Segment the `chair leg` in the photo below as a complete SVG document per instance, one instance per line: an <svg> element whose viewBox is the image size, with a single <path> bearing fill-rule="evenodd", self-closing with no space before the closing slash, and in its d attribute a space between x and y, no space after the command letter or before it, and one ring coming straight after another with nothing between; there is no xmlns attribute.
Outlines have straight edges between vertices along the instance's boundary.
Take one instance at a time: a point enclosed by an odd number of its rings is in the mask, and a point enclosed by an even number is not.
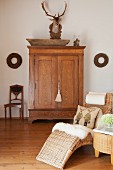
<svg viewBox="0 0 113 170"><path fill-rule="evenodd" d="M23 108L22 106L22 120L24 117L23 112L24 114Z"/></svg>
<svg viewBox="0 0 113 170"><path fill-rule="evenodd" d="M6 118L6 106L5 108L5 120Z"/></svg>
<svg viewBox="0 0 113 170"><path fill-rule="evenodd" d="M23 119L23 108L20 108L19 111L20 115L20 119Z"/></svg>
<svg viewBox="0 0 113 170"><path fill-rule="evenodd" d="M23 120L23 112L24 114L23 108L24 110L23 105L21 105L21 117Z"/></svg>
<svg viewBox="0 0 113 170"><path fill-rule="evenodd" d="M19 108L20 118L21 120L22 117L21 112L21 108Z"/></svg>
<svg viewBox="0 0 113 170"><path fill-rule="evenodd" d="M11 107L9 107L9 112L10 120L12 118L11 115Z"/></svg>

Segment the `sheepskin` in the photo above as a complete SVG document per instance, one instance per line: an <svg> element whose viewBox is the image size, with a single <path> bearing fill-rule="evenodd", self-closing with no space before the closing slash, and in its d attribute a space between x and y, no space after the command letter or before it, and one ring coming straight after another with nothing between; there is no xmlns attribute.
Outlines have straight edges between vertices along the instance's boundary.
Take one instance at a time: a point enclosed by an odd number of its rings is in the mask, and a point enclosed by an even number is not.
<svg viewBox="0 0 113 170"><path fill-rule="evenodd" d="M73 136L77 136L78 137L81 139L83 139L87 136L89 132L92 134L92 138L93 136L93 130L85 126L76 124L72 125L74 124L65 123L61 122L56 124L55 124L53 128L52 127L52 132L56 130L62 131Z"/></svg>

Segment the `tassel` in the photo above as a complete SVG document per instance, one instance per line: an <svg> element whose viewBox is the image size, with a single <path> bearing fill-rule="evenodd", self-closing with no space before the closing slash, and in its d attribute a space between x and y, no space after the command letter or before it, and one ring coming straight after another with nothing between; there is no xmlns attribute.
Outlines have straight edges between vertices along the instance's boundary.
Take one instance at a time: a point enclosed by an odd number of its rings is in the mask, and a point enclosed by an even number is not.
<svg viewBox="0 0 113 170"><path fill-rule="evenodd" d="M60 82L58 82L58 91L57 95L55 99L55 102L62 102L62 100L60 90Z"/></svg>
<svg viewBox="0 0 113 170"><path fill-rule="evenodd" d="M55 102L62 102L62 100L61 95L59 90L58 93L56 97Z"/></svg>

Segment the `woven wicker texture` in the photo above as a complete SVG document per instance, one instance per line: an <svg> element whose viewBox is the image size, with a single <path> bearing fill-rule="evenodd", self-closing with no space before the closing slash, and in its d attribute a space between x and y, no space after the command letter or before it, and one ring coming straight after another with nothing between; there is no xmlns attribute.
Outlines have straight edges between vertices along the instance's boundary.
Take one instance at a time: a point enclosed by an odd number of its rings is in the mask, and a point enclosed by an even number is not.
<svg viewBox="0 0 113 170"><path fill-rule="evenodd" d="M65 162L66 158L67 160L67 154L68 156L75 146L79 147L78 146L80 142L80 139L77 137L75 137L65 133L65 132L60 131L56 130L57 131L52 132L46 141L39 154L36 159L46 163L54 166L58 168L62 168L64 166Z"/></svg>
<svg viewBox="0 0 113 170"><path fill-rule="evenodd" d="M104 114L108 113L112 113L112 98L113 94L112 93L108 93L106 94L105 105L96 105L84 103L84 106L87 107L98 107L102 109L103 113Z"/></svg>
<svg viewBox="0 0 113 170"><path fill-rule="evenodd" d="M94 143L93 144L95 149L96 147L96 150L100 151L100 152L109 154L113 154L113 136L99 133L94 133Z"/></svg>

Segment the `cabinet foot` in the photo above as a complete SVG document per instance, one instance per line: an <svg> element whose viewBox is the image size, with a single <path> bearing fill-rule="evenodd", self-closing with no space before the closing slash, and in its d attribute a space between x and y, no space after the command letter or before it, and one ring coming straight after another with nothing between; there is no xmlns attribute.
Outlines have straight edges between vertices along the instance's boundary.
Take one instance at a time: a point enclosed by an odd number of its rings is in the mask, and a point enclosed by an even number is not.
<svg viewBox="0 0 113 170"><path fill-rule="evenodd" d="M111 163L113 166L113 155L111 153Z"/></svg>
<svg viewBox="0 0 113 170"><path fill-rule="evenodd" d="M99 151L95 150L95 157L99 157Z"/></svg>

